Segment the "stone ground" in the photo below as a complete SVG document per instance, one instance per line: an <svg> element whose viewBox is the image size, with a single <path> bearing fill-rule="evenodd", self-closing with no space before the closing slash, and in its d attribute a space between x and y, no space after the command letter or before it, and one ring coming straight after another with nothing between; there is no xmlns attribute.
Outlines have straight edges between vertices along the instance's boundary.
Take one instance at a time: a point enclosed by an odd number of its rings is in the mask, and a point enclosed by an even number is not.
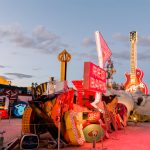
<svg viewBox="0 0 150 150"><path fill-rule="evenodd" d="M103 143L101 142L96 143L96 150L100 150L104 149L111 150L150 150L150 123L139 123L135 124L131 123L128 123L128 126L122 130L119 130L110 134L110 138L105 140L104 141ZM0 131L4 130L7 132L5 133L4 134L4 143L6 143L12 140L16 137L20 137L21 135L21 119L9 119L7 120L1 120L0 123ZM84 145L80 146L69 146L61 149L64 150L70 150L74 149L78 150L88 150L93 149L93 144L91 143L84 143ZM39 150L46 150L49 149L45 147L45 148L40 146ZM17 150L18 149L19 150L18 146L16 149Z"/></svg>

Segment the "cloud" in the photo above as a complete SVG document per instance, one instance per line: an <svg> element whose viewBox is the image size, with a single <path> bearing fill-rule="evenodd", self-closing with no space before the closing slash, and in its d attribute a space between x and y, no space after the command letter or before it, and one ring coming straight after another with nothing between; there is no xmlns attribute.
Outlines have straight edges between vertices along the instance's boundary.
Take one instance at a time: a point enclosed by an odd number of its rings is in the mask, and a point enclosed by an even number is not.
<svg viewBox="0 0 150 150"><path fill-rule="evenodd" d="M6 68L6 66L0 65L0 68Z"/></svg>
<svg viewBox="0 0 150 150"><path fill-rule="evenodd" d="M41 70L41 68L39 67L35 67L33 68L31 69L35 71Z"/></svg>
<svg viewBox="0 0 150 150"><path fill-rule="evenodd" d="M112 58L113 57L114 59L125 60L130 60L130 53L125 52L127 51L124 51L120 52L113 52ZM150 54L148 53L137 53L137 57L138 61L146 61L150 59Z"/></svg>
<svg viewBox="0 0 150 150"><path fill-rule="evenodd" d="M5 74L10 76L14 76L20 79L27 78L32 78L34 76L25 74L17 73L5 73Z"/></svg>
<svg viewBox="0 0 150 150"><path fill-rule="evenodd" d="M68 48L69 46L61 41L61 38L57 35L56 34L49 31L43 26L41 25L36 27L31 34L29 34L25 33L22 27L18 24L13 24L15 25L4 26L0 26L0 41L4 41L5 40L9 41L19 47L27 48L31 48L41 53L46 54L59 53L57 52L61 49Z"/></svg>
<svg viewBox="0 0 150 150"><path fill-rule="evenodd" d="M98 60L96 51L95 53L89 52L83 52L79 53L75 52L74 54L73 52L73 56L77 57L79 60L85 60L85 59L90 61L91 60L96 61L94 60ZM93 50L93 52L94 52L94 51Z"/></svg>
<svg viewBox="0 0 150 150"><path fill-rule="evenodd" d="M0 68L11 68L11 66L8 66L0 65Z"/></svg>
<svg viewBox="0 0 150 150"><path fill-rule="evenodd" d="M148 60L149 62L150 58L150 54L148 53L138 53L137 55L137 59L141 61L147 61Z"/></svg>
<svg viewBox="0 0 150 150"><path fill-rule="evenodd" d="M123 52L113 52L113 56L112 54L113 58L124 60L129 60L130 58L130 54L125 51L121 51Z"/></svg>
<svg viewBox="0 0 150 150"><path fill-rule="evenodd" d="M113 36L113 38L119 41L125 42L129 42L129 36L126 36L120 33L115 33Z"/></svg>
<svg viewBox="0 0 150 150"><path fill-rule="evenodd" d="M47 30L46 29L44 26L39 26L35 28L33 32L33 34L37 40L43 42L44 40L45 44L47 42L50 44L56 40L60 38L60 37L55 34L50 32Z"/></svg>
<svg viewBox="0 0 150 150"><path fill-rule="evenodd" d="M150 59L150 53L149 55L150 47L150 36L144 36L138 35L137 40L137 57L138 61L144 61L142 60L146 61ZM130 37L128 36L126 36L120 33L117 33L113 35L113 39L114 38L119 41L125 44L127 44L127 42L129 46L130 42ZM130 60L130 52L128 53L125 51L121 51L123 52L113 52L113 57L119 59ZM140 52L140 50L142 47L142 52ZM145 49L146 47L147 49L147 50ZM130 50L130 47L129 48ZM139 47L141 48L138 48Z"/></svg>
<svg viewBox="0 0 150 150"><path fill-rule="evenodd" d="M140 46L149 47L150 47L150 37L148 36L149 37L143 36L138 36L138 42Z"/></svg>
<svg viewBox="0 0 150 150"><path fill-rule="evenodd" d="M94 40L93 39L88 37L84 37L82 43L83 45L87 47L89 46L93 46L97 43L94 42L96 41Z"/></svg>
<svg viewBox="0 0 150 150"><path fill-rule="evenodd" d="M117 60L118 61L122 60L129 61L130 61L130 38L128 33L128 35L124 35L121 33L115 33L113 36L113 38L117 41L116 44L119 40L123 45L124 43L124 46L128 46L128 50L121 50L123 51L118 50L114 51L116 52L112 51L113 55L112 53L112 58ZM94 46L96 47L95 41L91 38L87 37L85 37L82 42L83 45L87 47L93 47L93 48L92 52L82 53L75 53L74 55L78 57L79 59L83 59L85 57L90 60L94 60L97 59L97 53L93 54L94 50ZM145 47L149 48L150 46L150 38L149 36L145 37L147 36L142 36L138 35L138 44L137 46ZM150 55L148 51L150 50L147 50L147 52L145 48L144 52L140 53L137 48L138 55L137 53L138 62L139 61L144 61L142 60L146 61L150 59ZM120 43L117 44L120 46Z"/></svg>
<svg viewBox="0 0 150 150"><path fill-rule="evenodd" d="M144 36L138 35L137 40L137 45L139 46L150 47L150 36ZM129 35L124 35L121 33L115 33L113 36L114 39L122 42L126 44L126 43L130 43L130 39Z"/></svg>

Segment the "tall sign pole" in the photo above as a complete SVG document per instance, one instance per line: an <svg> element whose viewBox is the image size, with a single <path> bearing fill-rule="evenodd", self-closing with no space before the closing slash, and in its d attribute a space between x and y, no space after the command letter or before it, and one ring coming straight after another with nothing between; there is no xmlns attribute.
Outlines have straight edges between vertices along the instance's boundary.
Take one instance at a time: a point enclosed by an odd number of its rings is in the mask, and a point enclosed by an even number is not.
<svg viewBox="0 0 150 150"><path fill-rule="evenodd" d="M97 31L95 32L96 46L97 50L98 60L99 67L103 69L104 68L103 55L101 45L99 32Z"/></svg>
<svg viewBox="0 0 150 150"><path fill-rule="evenodd" d="M66 80L67 74L67 63L71 60L71 56L65 49L58 55L58 59L61 63L61 69L60 80L62 81Z"/></svg>
<svg viewBox="0 0 150 150"><path fill-rule="evenodd" d="M67 63L71 60L71 56L65 49L58 55L58 59L61 63L61 67L60 78L61 81L65 81L67 76ZM60 102L59 116L58 131L58 150L60 149L60 135L61 125L61 121L62 115L61 117L62 113L62 102Z"/></svg>
<svg viewBox="0 0 150 150"><path fill-rule="evenodd" d="M96 45L98 57L98 61L99 67L103 69L105 64L108 59L110 59L110 57L112 54L107 44L103 38L103 37L99 31L96 31L95 33ZM91 104L95 107L97 103L99 103L102 98L102 94L100 92L96 92L96 94L95 101Z"/></svg>

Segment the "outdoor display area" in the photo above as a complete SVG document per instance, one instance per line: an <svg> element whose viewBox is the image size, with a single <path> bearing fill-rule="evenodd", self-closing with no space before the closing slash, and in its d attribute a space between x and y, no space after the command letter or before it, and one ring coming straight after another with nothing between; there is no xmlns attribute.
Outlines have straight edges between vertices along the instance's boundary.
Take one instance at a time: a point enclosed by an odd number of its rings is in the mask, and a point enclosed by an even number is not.
<svg viewBox="0 0 150 150"><path fill-rule="evenodd" d="M83 70L83 80L73 80L72 83L73 87L69 87L67 81L66 73L67 69L67 64L71 59L71 55L65 50L59 54L58 58L61 63L61 81L56 81L52 76L49 81L36 86L31 87L33 99L28 100L28 103L25 107L25 102L20 102L16 108L20 107L19 111L14 109L14 114L23 114L22 121L21 138L11 143L15 146L19 143L21 149L31 149L39 147L40 136L46 133L50 134L50 138L48 138L47 148L52 149L58 149L68 146L82 146L86 143L93 143L93 149L97 148L96 147L96 143L105 141L105 140L110 138L110 134L121 130L124 131L129 121L134 122L135 124L139 121L141 122L150 121L150 115L148 107L150 104L149 96L137 90L133 93L125 90L116 90L112 88L112 76L113 72L115 72L110 60L111 53L106 43L102 37L101 33L96 33L96 37L98 36L100 42L101 40L101 45L97 45L98 54L99 62L99 66L90 62L85 62ZM8 102L1 101L1 105L3 110L8 106ZM109 63L108 67L109 71L104 69L105 63ZM136 83L129 82L133 85Z"/></svg>
<svg viewBox="0 0 150 150"><path fill-rule="evenodd" d="M143 150L149 150L149 146L150 132L149 127L150 129L150 124L148 121L147 123L145 122L143 123L139 122L136 124L132 122L129 122L127 127L122 130L118 130L109 134L110 135L109 139L107 139L103 140L103 143L100 141L101 142L96 142L95 149L100 150L102 150L102 143L103 144L103 148L109 150L121 150L119 149L128 150L134 150L138 149ZM3 135L4 139L4 145L17 138L21 136L22 120L19 118L16 119L14 118L10 120L10 121L6 119L1 120L0 125L4 127L2 129L6 131ZM67 145L63 148L60 149L65 150L89 150L93 149L93 143L86 142L81 146ZM48 148L48 139L50 139L50 135L48 133L40 136L39 145L39 150L46 150L51 149L53 148ZM19 144L17 144L15 148L12 149L16 150L19 150Z"/></svg>

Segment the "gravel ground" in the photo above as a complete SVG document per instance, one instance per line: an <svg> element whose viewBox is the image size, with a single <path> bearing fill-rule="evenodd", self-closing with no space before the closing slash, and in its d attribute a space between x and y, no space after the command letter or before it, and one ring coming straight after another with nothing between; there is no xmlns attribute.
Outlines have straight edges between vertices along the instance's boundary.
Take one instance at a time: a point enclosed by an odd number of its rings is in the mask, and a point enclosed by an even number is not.
<svg viewBox="0 0 150 150"><path fill-rule="evenodd" d="M122 130L119 130L110 134L110 138L105 140L104 141L103 143L101 142L96 143L96 150L102 150L103 147L103 149L112 150L150 150L150 123L139 123L135 124L131 123L128 123L128 126ZM4 130L7 133L4 133L4 143L6 143L16 137L20 137L21 135L21 119L11 119L9 120L1 120L0 123L0 131ZM80 150L86 150L93 149L93 144L91 143L84 143L84 145L80 146L69 146L61 149L71 150L73 149ZM45 150L49 148L43 147L42 148L42 143L39 149L40 150ZM16 148L16 150L18 149L20 148Z"/></svg>
<svg viewBox="0 0 150 150"><path fill-rule="evenodd" d="M4 143L6 143L14 139L14 137L20 137L21 135L21 124L22 120L20 119L4 119L0 121L0 131L4 131L3 130L6 132L2 135L4 135Z"/></svg>

